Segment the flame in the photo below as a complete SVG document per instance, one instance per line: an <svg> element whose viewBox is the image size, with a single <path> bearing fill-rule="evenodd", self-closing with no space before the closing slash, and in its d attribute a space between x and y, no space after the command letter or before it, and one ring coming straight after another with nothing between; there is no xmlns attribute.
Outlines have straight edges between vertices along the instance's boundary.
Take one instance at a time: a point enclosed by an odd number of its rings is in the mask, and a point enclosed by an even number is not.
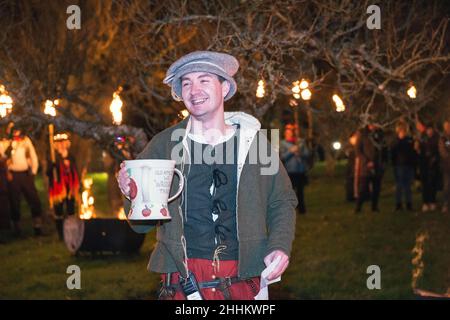
<svg viewBox="0 0 450 320"><path fill-rule="evenodd" d="M265 84L263 80L260 80L258 83L258 85L256 93L256 97L261 98L263 98L265 94L265 90L264 86Z"/></svg>
<svg viewBox="0 0 450 320"><path fill-rule="evenodd" d="M90 219L95 217L94 210L94 197L90 194L90 190L92 186L93 182L92 178L87 178L83 180L83 186L85 190L82 193L82 198L81 211L80 218L83 219Z"/></svg>
<svg viewBox="0 0 450 320"><path fill-rule="evenodd" d="M417 233L415 246L411 252L415 255L414 256L412 260L413 269L412 274L412 289L415 291L417 288L417 284L418 280L421 276L423 273L424 267L424 263L422 259L424 251L424 244L425 240L429 237L427 232L422 232L418 234Z"/></svg>
<svg viewBox="0 0 450 320"><path fill-rule="evenodd" d="M416 97L417 91L414 85L411 85L409 89L407 91L408 96L412 99L415 99Z"/></svg>
<svg viewBox="0 0 450 320"><path fill-rule="evenodd" d="M309 85L308 81L304 79L300 80L302 81L297 81L293 82L292 92L295 99L300 99L300 97L304 100L310 100L312 95L312 92L308 89Z"/></svg>
<svg viewBox="0 0 450 320"><path fill-rule="evenodd" d="M117 218L120 220L126 220L127 218L123 207L121 207L117 215Z"/></svg>
<svg viewBox="0 0 450 320"><path fill-rule="evenodd" d="M301 91L301 96L303 100L310 100L312 95L311 91L309 89L305 89Z"/></svg>
<svg viewBox="0 0 450 320"><path fill-rule="evenodd" d="M54 103L50 100L46 100L45 105L44 113L53 117L57 116L56 115L56 108L54 107Z"/></svg>
<svg viewBox="0 0 450 320"><path fill-rule="evenodd" d="M303 90L308 88L309 84L307 80L303 79L302 79L299 85L300 89L302 89Z"/></svg>
<svg viewBox="0 0 450 320"><path fill-rule="evenodd" d="M297 99L299 98L300 88L300 83L299 81L295 81L293 84L293 85L292 89L291 89L293 93L295 98Z"/></svg>
<svg viewBox="0 0 450 320"><path fill-rule="evenodd" d="M57 141L68 140L69 139L68 135L64 133L60 134L58 134L54 135L53 139L55 140L53 141Z"/></svg>
<svg viewBox="0 0 450 320"><path fill-rule="evenodd" d="M186 109L185 109L180 112L182 117L183 117L184 120L189 114L189 111Z"/></svg>
<svg viewBox="0 0 450 320"><path fill-rule="evenodd" d="M0 117L2 117L2 118L8 115L12 110L13 102L12 98L8 95L8 93L3 85L0 85Z"/></svg>
<svg viewBox="0 0 450 320"><path fill-rule="evenodd" d="M120 125L122 121L122 113L121 109L123 105L123 103L121 99L119 94L122 90L121 86L117 91L113 93L113 101L111 102L110 109L111 112L113 117L113 123L116 125Z"/></svg>
<svg viewBox="0 0 450 320"><path fill-rule="evenodd" d="M335 103L336 107L336 111L338 112L342 112L346 109L344 104L341 98L336 94L335 93L332 97L332 98Z"/></svg>

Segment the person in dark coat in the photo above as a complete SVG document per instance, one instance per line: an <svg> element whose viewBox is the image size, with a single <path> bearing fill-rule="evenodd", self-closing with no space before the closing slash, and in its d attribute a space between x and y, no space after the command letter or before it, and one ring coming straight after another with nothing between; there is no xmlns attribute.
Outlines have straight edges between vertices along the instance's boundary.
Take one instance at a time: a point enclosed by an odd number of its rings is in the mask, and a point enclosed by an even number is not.
<svg viewBox="0 0 450 320"><path fill-rule="evenodd" d="M419 157L420 175L422 186L422 196L423 202L422 211L424 212L436 210L436 198L440 175L439 171L440 167L439 150L439 137L436 131L431 125L428 125L424 133L421 138L419 149Z"/></svg>
<svg viewBox="0 0 450 320"><path fill-rule="evenodd" d="M358 132L353 132L350 136L348 146L345 152L347 158L346 177L346 200L351 202L356 200L355 189L355 175L356 169L355 171L356 155L356 146L358 138Z"/></svg>
<svg viewBox="0 0 450 320"><path fill-rule="evenodd" d="M450 120L444 121L444 131L442 136L439 142L439 150L444 183L443 190L443 202L442 213L448 213L450 205Z"/></svg>
<svg viewBox="0 0 450 320"><path fill-rule="evenodd" d="M391 151L392 165L393 163L396 186L396 210L398 211L403 209L402 199L404 194L406 203L406 207L408 211L413 211L412 202L412 195L411 186L413 182L415 173L415 167L417 159L417 155L414 149L414 142L408 131L408 127L406 123L399 123L396 129L397 137L392 146Z"/></svg>
<svg viewBox="0 0 450 320"><path fill-rule="evenodd" d="M302 139L296 139L294 132L296 126L287 125L285 129L285 139L280 142L280 157L289 175L292 185L296 192L298 200L298 208L300 214L306 214L306 208L304 196L304 188L308 182L307 172L309 168L310 151L308 149L304 140Z"/></svg>
<svg viewBox="0 0 450 320"><path fill-rule="evenodd" d="M360 131L360 138L356 146L356 173L355 175L357 190L356 189L357 197L355 213L361 212L363 203L370 198L372 212L379 212L378 202L381 189L381 183L384 171L384 166L386 159L386 150L383 131L371 123Z"/></svg>

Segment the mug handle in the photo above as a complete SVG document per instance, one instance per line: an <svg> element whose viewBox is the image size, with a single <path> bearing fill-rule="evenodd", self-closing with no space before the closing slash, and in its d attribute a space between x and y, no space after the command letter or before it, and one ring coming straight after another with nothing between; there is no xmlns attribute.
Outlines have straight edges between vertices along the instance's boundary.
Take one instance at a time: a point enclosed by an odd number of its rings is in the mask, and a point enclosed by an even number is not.
<svg viewBox="0 0 450 320"><path fill-rule="evenodd" d="M179 177L180 180L179 187L178 191L173 196L168 199L168 202L170 202L175 199L175 198L179 196L179 195L182 191L184 187L184 179L183 175L180 170L179 170L175 168L174 171Z"/></svg>

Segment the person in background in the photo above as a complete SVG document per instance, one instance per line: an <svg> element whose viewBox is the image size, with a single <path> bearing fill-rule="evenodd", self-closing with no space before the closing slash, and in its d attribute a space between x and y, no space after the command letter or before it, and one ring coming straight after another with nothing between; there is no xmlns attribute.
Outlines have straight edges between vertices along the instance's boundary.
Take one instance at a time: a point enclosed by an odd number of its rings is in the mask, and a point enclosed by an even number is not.
<svg viewBox="0 0 450 320"><path fill-rule="evenodd" d="M8 181L7 158L3 151L4 150L3 146L7 146L9 144L7 139L2 138L0 141L0 202L1 206L0 207L0 230L10 230L11 226L10 207L9 202L10 202L9 198L8 189Z"/></svg>
<svg viewBox="0 0 450 320"><path fill-rule="evenodd" d="M439 142L439 152L441 161L441 165L443 176L444 183L443 194L443 202L442 213L448 213L450 205L450 118L444 122L443 127L444 131L442 136Z"/></svg>
<svg viewBox="0 0 450 320"><path fill-rule="evenodd" d="M304 188L308 182L308 178L307 174L309 167L309 159L311 155L303 139L296 139L295 126L291 125L286 125L284 133L284 140L281 141L280 146L280 157L288 173L293 187L297 193L299 214L306 214L306 207L304 197Z"/></svg>
<svg viewBox="0 0 450 320"><path fill-rule="evenodd" d="M412 202L412 195L411 186L414 180L415 168L417 159L417 155L414 149L414 142L412 138L409 134L409 129L407 124L401 121L396 128L397 137L392 146L391 151L392 162L394 169L394 173L396 185L396 211L403 210L402 198L404 194L407 211L413 211Z"/></svg>
<svg viewBox="0 0 450 320"><path fill-rule="evenodd" d="M37 174L39 163L33 144L29 137L23 134L22 130L11 122L6 129L10 139L5 143L3 143L0 152L6 159L9 184L8 184L11 209L11 217L13 224L13 229L16 236L21 235L21 223L20 225L21 214L20 210L21 204L21 199L22 193L25 197L26 201L30 207L33 220L33 230L35 236L42 236L42 212L41 203L35 185L35 175Z"/></svg>
<svg viewBox="0 0 450 320"><path fill-rule="evenodd" d="M432 125L426 125L425 132L422 134L419 146L419 157L420 175L422 186L422 196L423 202L422 211L424 212L436 210L437 206L436 195L437 195L439 180L439 167L440 163L439 156L439 137Z"/></svg>
<svg viewBox="0 0 450 320"><path fill-rule="evenodd" d="M382 130L373 124L369 124L360 131L360 138L356 146L356 172L355 177L357 180L356 184L357 188L357 197L355 213L360 213L364 202L370 198L371 198L371 206L372 212L379 212L378 202L381 189L381 183L384 172L385 156L385 147L384 134Z"/></svg>
<svg viewBox="0 0 450 320"><path fill-rule="evenodd" d="M114 138L114 144L116 148L115 153L117 154L113 155L111 150L103 152L103 163L105 171L108 173L107 184L107 191L109 203L113 213L117 213L123 206L123 201L122 194L118 185L117 181L115 177L117 173L120 169L120 161L117 159L119 158L128 160L136 158L131 147L133 143L133 137L118 136Z"/></svg>
<svg viewBox="0 0 450 320"><path fill-rule="evenodd" d="M358 139L358 132L356 131L350 135L348 142L348 146L345 151L347 159L346 174L346 200L351 202L356 200L355 189L355 172L356 146Z"/></svg>
<svg viewBox="0 0 450 320"><path fill-rule="evenodd" d="M55 163L48 161L47 175L49 179L49 196L50 208L54 208L55 218L55 223L58 235L60 240L63 240L63 223L66 216L74 215L76 206L80 198L80 184L78 171L76 165L75 159L69 151L71 143L68 133L61 133L54 136L55 159Z"/></svg>

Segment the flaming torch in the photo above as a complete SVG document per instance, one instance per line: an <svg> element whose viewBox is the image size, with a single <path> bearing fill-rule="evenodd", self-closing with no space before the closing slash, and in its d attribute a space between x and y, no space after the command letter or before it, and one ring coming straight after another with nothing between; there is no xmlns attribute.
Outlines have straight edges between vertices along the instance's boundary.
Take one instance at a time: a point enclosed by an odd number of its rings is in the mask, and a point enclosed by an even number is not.
<svg viewBox="0 0 450 320"><path fill-rule="evenodd" d="M86 220L95 217L94 212L94 198L91 194L91 189L93 182L92 178L87 178L83 180L83 184L84 190L82 193L82 198L81 211L80 218Z"/></svg>
<svg viewBox="0 0 450 320"><path fill-rule="evenodd" d="M3 85L0 85L0 116L1 118L5 117L9 114L11 113L13 105L13 101L11 97L8 94L8 93Z"/></svg>
<svg viewBox="0 0 450 320"><path fill-rule="evenodd" d="M336 111L339 112L344 112L346 108L341 98L336 94L335 93L332 97L332 98L335 103L336 107Z"/></svg>
<svg viewBox="0 0 450 320"><path fill-rule="evenodd" d="M49 116L54 117L56 116L56 110L55 106L59 105L59 101L60 100L56 99L54 101L48 100L45 101L45 106L44 113ZM54 126L51 122L48 127L49 131L49 137L50 155L52 163L55 164L56 160L55 158L54 143ZM53 167L53 176L55 180L57 176L56 173L56 169L57 168ZM52 203L50 205L52 208Z"/></svg>
<svg viewBox="0 0 450 320"><path fill-rule="evenodd" d="M184 120L188 115L189 117L189 111L187 109L183 109L180 113L180 115Z"/></svg>
<svg viewBox="0 0 450 320"><path fill-rule="evenodd" d="M117 215L117 218L120 220L126 220L127 218L123 207L121 207Z"/></svg>
<svg viewBox="0 0 450 320"><path fill-rule="evenodd" d="M291 90L292 90L293 95L295 99L300 99L300 91L301 91L300 87L300 83L299 81L295 81L293 84L293 86Z"/></svg>
<svg viewBox="0 0 450 320"><path fill-rule="evenodd" d="M265 95L265 87L264 89L265 84L263 80L260 80L258 83L258 85L256 93L256 97L261 98L263 98Z"/></svg>
<svg viewBox="0 0 450 320"><path fill-rule="evenodd" d="M122 90L122 87L119 87L117 91L113 93L113 99L110 105L110 110L112 114L113 118L113 124L118 125L122 124L122 113L121 109L123 105L123 103L119 95Z"/></svg>
<svg viewBox="0 0 450 320"><path fill-rule="evenodd" d="M408 96L412 99L415 99L417 96L417 91L414 85L411 85L407 91Z"/></svg>

